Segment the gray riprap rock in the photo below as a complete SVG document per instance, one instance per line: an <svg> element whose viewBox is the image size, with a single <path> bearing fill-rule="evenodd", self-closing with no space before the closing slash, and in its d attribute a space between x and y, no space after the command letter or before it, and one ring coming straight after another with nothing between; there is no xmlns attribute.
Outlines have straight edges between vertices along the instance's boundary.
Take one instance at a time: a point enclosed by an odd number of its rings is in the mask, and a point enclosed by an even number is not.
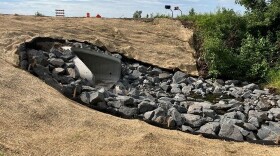
<svg viewBox="0 0 280 156"><path fill-rule="evenodd" d="M190 105L188 109L188 114L192 114L201 115L202 113L202 107L203 109L202 105L199 104L199 103L195 103L191 105Z"/></svg>
<svg viewBox="0 0 280 156"><path fill-rule="evenodd" d="M75 81L72 77L68 76L57 76L59 77L54 76L55 74L52 75L56 78L54 79L57 79L59 81L63 84L69 84L74 82Z"/></svg>
<svg viewBox="0 0 280 156"><path fill-rule="evenodd" d="M219 101L221 102L215 104L211 106L211 109L216 110L227 110L233 107L233 104L228 104L224 102Z"/></svg>
<svg viewBox="0 0 280 156"><path fill-rule="evenodd" d="M178 111L180 113L187 113L187 108L183 105L180 103L180 105L173 105L173 107L175 107Z"/></svg>
<svg viewBox="0 0 280 156"><path fill-rule="evenodd" d="M181 115L176 108L173 107L169 109L167 115L171 116L172 118L175 122L177 126L181 126L183 124L183 120L181 116Z"/></svg>
<svg viewBox="0 0 280 156"><path fill-rule="evenodd" d="M209 117L213 119L215 118L216 114L214 110L206 108L203 108L203 117Z"/></svg>
<svg viewBox="0 0 280 156"><path fill-rule="evenodd" d="M260 95L268 95L269 93L269 91L267 90L262 90L256 89L252 92L255 94Z"/></svg>
<svg viewBox="0 0 280 156"><path fill-rule="evenodd" d="M75 79L78 79L80 77L79 72L75 71L77 70L73 68L67 68L66 71L68 75Z"/></svg>
<svg viewBox="0 0 280 156"><path fill-rule="evenodd" d="M173 103L175 100L172 98L166 97L162 97L157 100L159 101L157 102L162 103L167 101Z"/></svg>
<svg viewBox="0 0 280 156"><path fill-rule="evenodd" d="M241 82L238 80L227 80L226 82L225 80L225 85L231 85L232 84L237 85Z"/></svg>
<svg viewBox="0 0 280 156"><path fill-rule="evenodd" d="M132 72L132 76L136 77L134 78L138 78L143 74L137 70L135 70Z"/></svg>
<svg viewBox="0 0 280 156"><path fill-rule="evenodd" d="M180 102L186 101L186 99L185 95L181 94L176 94L174 98L175 101Z"/></svg>
<svg viewBox="0 0 280 156"><path fill-rule="evenodd" d="M183 125L182 126L181 128L183 132L191 132L191 133L195 131L189 126Z"/></svg>
<svg viewBox="0 0 280 156"><path fill-rule="evenodd" d="M274 119L279 120L280 120L280 108L272 108L267 112L272 115Z"/></svg>
<svg viewBox="0 0 280 156"><path fill-rule="evenodd" d="M250 131L254 131L258 130L256 126L250 123L244 123L244 125L243 125L245 129L249 130Z"/></svg>
<svg viewBox="0 0 280 156"><path fill-rule="evenodd" d="M213 93L214 94L222 94L224 90L223 87L219 86L215 86Z"/></svg>
<svg viewBox="0 0 280 156"><path fill-rule="evenodd" d="M182 89L182 93L184 93L186 95L190 95L191 92L193 87L190 85L186 86L185 85Z"/></svg>
<svg viewBox="0 0 280 156"><path fill-rule="evenodd" d="M98 91L94 88L89 86L83 85L82 87L82 91Z"/></svg>
<svg viewBox="0 0 280 156"><path fill-rule="evenodd" d="M182 92L180 88L175 86L173 88L172 86L171 93L178 94L176 93L181 93Z"/></svg>
<svg viewBox="0 0 280 156"><path fill-rule="evenodd" d="M172 117L168 117L166 118L167 122L167 127L170 128L175 128L176 126L176 122Z"/></svg>
<svg viewBox="0 0 280 156"><path fill-rule="evenodd" d="M119 112L128 117L132 117L136 115L137 115L138 109L136 108L132 108L124 106L121 106L119 110Z"/></svg>
<svg viewBox="0 0 280 156"><path fill-rule="evenodd" d="M71 50L66 50L62 53L64 54L58 58L61 58L62 59L66 62L74 58L75 56Z"/></svg>
<svg viewBox="0 0 280 156"><path fill-rule="evenodd" d="M134 99L132 97L126 96L119 96L115 98L120 101L123 105L128 106L130 106L134 104Z"/></svg>
<svg viewBox="0 0 280 156"><path fill-rule="evenodd" d="M204 124L206 125L201 126L199 130L198 131L198 132L203 133L215 135L218 133L220 127L220 123L218 122L210 122L208 123Z"/></svg>
<svg viewBox="0 0 280 156"><path fill-rule="evenodd" d="M155 111L151 111L144 113L144 119L148 120L152 120L153 116L154 118Z"/></svg>
<svg viewBox="0 0 280 156"><path fill-rule="evenodd" d="M221 128L219 134L220 137L223 137L233 139L239 141L243 141L244 139L243 140L243 135L240 131L238 127L231 122L230 121L226 121L221 124Z"/></svg>
<svg viewBox="0 0 280 156"><path fill-rule="evenodd" d="M231 112L224 114L224 118L233 119L235 119L240 120L244 122L246 119L246 117L242 112L238 111L236 112Z"/></svg>
<svg viewBox="0 0 280 156"><path fill-rule="evenodd" d="M43 51L39 50L40 51L35 50L31 49L33 50L28 50L27 53L28 60L29 64L33 64L33 63L42 65L43 66L47 66L48 64L47 57L45 56Z"/></svg>
<svg viewBox="0 0 280 156"><path fill-rule="evenodd" d="M185 122L185 124L189 125L194 128L200 127L201 126L205 123L205 119L198 115L190 114L182 114L182 116Z"/></svg>
<svg viewBox="0 0 280 156"><path fill-rule="evenodd" d="M229 89L230 93L228 94L236 98L241 98L242 94L244 93L244 89L243 89L239 87L233 87Z"/></svg>
<svg viewBox="0 0 280 156"><path fill-rule="evenodd" d="M120 108L122 105L123 104L119 101L110 101L108 102L108 106L110 106L116 108Z"/></svg>
<svg viewBox="0 0 280 156"><path fill-rule="evenodd" d="M273 141L277 139L278 136L279 138L280 132L280 123L278 122L269 122L268 126L263 124L259 130L257 134L260 139L263 140L273 140Z"/></svg>
<svg viewBox="0 0 280 156"><path fill-rule="evenodd" d="M159 79L161 80L168 79L172 77L172 75L168 73L163 73L159 74Z"/></svg>
<svg viewBox="0 0 280 156"><path fill-rule="evenodd" d="M149 74L152 76L158 76L161 72L162 74L162 70L158 68L153 68L152 71L151 70Z"/></svg>
<svg viewBox="0 0 280 156"><path fill-rule="evenodd" d="M257 107L255 107L259 110L263 111L267 111L272 107L270 103L269 102L264 100L260 100L259 102L258 100Z"/></svg>
<svg viewBox="0 0 280 156"><path fill-rule="evenodd" d="M257 117L250 117L248 120L248 122L258 128L259 126L260 128L260 123Z"/></svg>
<svg viewBox="0 0 280 156"><path fill-rule="evenodd" d="M59 75L63 75L65 73L65 69L63 68L56 68L54 69L53 69L52 73L55 74Z"/></svg>
<svg viewBox="0 0 280 156"><path fill-rule="evenodd" d="M190 85L197 81L197 79L192 77L188 77L186 80L187 84L191 84Z"/></svg>
<svg viewBox="0 0 280 156"><path fill-rule="evenodd" d="M105 98L103 93L99 92L90 92L90 104L97 104L98 102L102 102L106 99L103 98Z"/></svg>
<svg viewBox="0 0 280 156"><path fill-rule="evenodd" d="M196 90L197 89L204 87L203 86L203 81L201 80L199 80L193 83L193 84Z"/></svg>
<svg viewBox="0 0 280 156"><path fill-rule="evenodd" d="M166 82L162 82L160 85L161 88L165 91L167 91L171 89L171 86Z"/></svg>
<svg viewBox="0 0 280 156"><path fill-rule="evenodd" d="M45 77L50 77L50 72L48 68L38 64L36 64L33 68L34 73L39 76L39 78L43 79L43 81Z"/></svg>
<svg viewBox="0 0 280 156"><path fill-rule="evenodd" d="M20 63L21 70L22 69L27 70L28 68L28 67L29 64L27 60L22 60Z"/></svg>
<svg viewBox="0 0 280 156"><path fill-rule="evenodd" d="M177 83L177 84L186 82L186 77L188 76L184 73L180 71L178 71L173 75L172 79L173 83Z"/></svg>
<svg viewBox="0 0 280 156"><path fill-rule="evenodd" d="M87 92L82 92L80 96L81 101L87 104L91 103L90 102L90 94Z"/></svg>
<svg viewBox="0 0 280 156"><path fill-rule="evenodd" d="M252 91L256 89L259 89L259 86L253 83L249 84L245 86L243 86L243 89L248 90L252 90Z"/></svg>
<svg viewBox="0 0 280 156"><path fill-rule="evenodd" d="M65 63L65 67L68 68L74 68L75 66L76 65L72 62L68 63Z"/></svg>
<svg viewBox="0 0 280 156"><path fill-rule="evenodd" d="M158 117L163 116L165 117L167 115L167 111L160 107L158 107L158 108L154 110L154 115L152 119L154 122Z"/></svg>
<svg viewBox="0 0 280 156"><path fill-rule="evenodd" d="M169 95L167 93L158 91L156 94L156 97L159 98L163 97L167 97Z"/></svg>
<svg viewBox="0 0 280 156"><path fill-rule="evenodd" d="M142 101L138 106L138 109L140 114L150 111L154 110L156 108L156 104L153 102L146 101Z"/></svg>
<svg viewBox="0 0 280 156"><path fill-rule="evenodd" d="M249 121L251 119L249 118L256 117L257 118L259 122L263 122L264 121L269 120L268 115L267 117L268 113L269 112L264 111L250 110L248 116Z"/></svg>
<svg viewBox="0 0 280 156"><path fill-rule="evenodd" d="M65 63L62 59L52 58L49 60L50 64L51 64L56 67L62 67Z"/></svg>
<svg viewBox="0 0 280 156"><path fill-rule="evenodd" d="M139 66L138 66L137 70L142 73L146 74L147 72L147 67L141 65Z"/></svg>
<svg viewBox="0 0 280 156"><path fill-rule="evenodd" d="M251 90L247 90L249 91L245 91L242 95L242 98L246 99L251 98L252 91Z"/></svg>
<svg viewBox="0 0 280 156"><path fill-rule="evenodd" d="M115 85L114 90L113 88L113 93L117 94L118 95L125 95L127 92L126 88L124 84L120 82L117 82Z"/></svg>

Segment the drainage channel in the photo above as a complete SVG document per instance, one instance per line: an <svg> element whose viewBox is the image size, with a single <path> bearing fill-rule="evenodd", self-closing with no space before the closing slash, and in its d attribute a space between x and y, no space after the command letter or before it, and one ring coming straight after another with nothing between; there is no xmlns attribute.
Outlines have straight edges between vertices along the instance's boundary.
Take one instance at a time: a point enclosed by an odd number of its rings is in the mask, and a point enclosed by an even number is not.
<svg viewBox="0 0 280 156"><path fill-rule="evenodd" d="M39 37L27 42L23 43L19 46L18 51L20 62L20 67L39 77L46 83L59 91L67 97L83 104L91 108L125 118L136 118L157 126L170 129L175 129L194 134L200 134L208 138L214 138L232 141L244 141L261 144L272 145L278 145L280 140L280 96L269 93L269 90L261 90L257 84L250 83L233 80L207 79L192 77L180 71L174 72L170 70L164 69L132 59L130 59L120 54L108 52L105 47L99 47L87 42L81 42L74 40L67 40L44 37Z"/></svg>

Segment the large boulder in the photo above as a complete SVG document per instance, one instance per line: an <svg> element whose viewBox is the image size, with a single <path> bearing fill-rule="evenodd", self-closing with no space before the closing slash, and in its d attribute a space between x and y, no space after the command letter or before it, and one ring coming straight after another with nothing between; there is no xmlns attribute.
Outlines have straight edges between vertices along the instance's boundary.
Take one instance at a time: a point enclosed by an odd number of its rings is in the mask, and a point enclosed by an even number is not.
<svg viewBox="0 0 280 156"><path fill-rule="evenodd" d="M280 108L272 108L267 112L273 116L273 118L279 121L280 119Z"/></svg>
<svg viewBox="0 0 280 156"><path fill-rule="evenodd" d="M244 140L243 135L240 131L238 127L239 126L234 125L231 121L226 121L221 124L221 128L219 134L217 134L221 137L223 137L233 139L238 141L242 141Z"/></svg>
<svg viewBox="0 0 280 156"><path fill-rule="evenodd" d="M173 82L173 83L177 83L178 84L186 82L186 77L188 76L184 73L180 71L177 71L172 78Z"/></svg>
<svg viewBox="0 0 280 156"><path fill-rule="evenodd" d="M194 128L197 128L201 126L205 123L205 119L198 115L190 114L182 114L182 118L183 116L185 123L183 124L186 124Z"/></svg>
<svg viewBox="0 0 280 156"><path fill-rule="evenodd" d="M103 93L102 93L98 91L99 92L90 92L90 104L97 104L98 102L102 102L106 99L103 98L105 98Z"/></svg>
<svg viewBox="0 0 280 156"><path fill-rule="evenodd" d="M136 108L132 108L124 106L121 106L119 110L119 112L123 115L127 117L133 117L137 115L138 109Z"/></svg>
<svg viewBox="0 0 280 156"><path fill-rule="evenodd" d="M146 101L142 101L138 106L138 109L140 114L150 111L154 110L156 107L155 103L153 102Z"/></svg>
<svg viewBox="0 0 280 156"><path fill-rule="evenodd" d="M198 131L198 132L203 133L215 135L217 134L220 128L220 123L218 122L210 122L208 123L204 124L206 125L201 126L199 130Z"/></svg>
<svg viewBox="0 0 280 156"><path fill-rule="evenodd" d="M279 138L280 132L280 123L278 122L269 122L268 126L263 124L259 130L257 134L260 139L263 140L276 140L278 136Z"/></svg>
<svg viewBox="0 0 280 156"><path fill-rule="evenodd" d="M181 126L183 124L183 120L180 113L179 113L177 109L173 107L174 108L170 108L168 111L168 115L172 117L172 118L175 122L177 126Z"/></svg>

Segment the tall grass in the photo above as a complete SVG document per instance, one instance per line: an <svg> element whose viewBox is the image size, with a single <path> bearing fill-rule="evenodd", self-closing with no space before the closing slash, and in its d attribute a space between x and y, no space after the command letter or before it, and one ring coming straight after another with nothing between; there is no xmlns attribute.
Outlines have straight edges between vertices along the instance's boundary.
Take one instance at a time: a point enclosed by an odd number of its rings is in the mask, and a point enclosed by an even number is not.
<svg viewBox="0 0 280 156"><path fill-rule="evenodd" d="M267 85L267 86L272 88L276 88L278 93L280 93L280 70L274 69L276 70L272 70L269 72L267 80L268 80Z"/></svg>

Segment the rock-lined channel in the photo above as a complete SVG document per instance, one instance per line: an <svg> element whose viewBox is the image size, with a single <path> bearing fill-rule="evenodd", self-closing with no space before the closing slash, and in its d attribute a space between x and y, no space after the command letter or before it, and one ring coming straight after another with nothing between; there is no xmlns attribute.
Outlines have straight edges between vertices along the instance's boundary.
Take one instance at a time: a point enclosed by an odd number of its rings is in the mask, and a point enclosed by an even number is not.
<svg viewBox="0 0 280 156"><path fill-rule="evenodd" d="M60 39L44 38L36 38L31 41L21 44L18 49L18 53L20 57L20 67L30 72L38 77L51 86L58 90L66 96L82 103L92 108L113 114L128 118L140 118L150 123L173 129L177 129L187 132L198 134L202 134L207 137L220 138L239 141L246 141L259 143L278 144L280 137L280 96L269 93L269 90L262 90L256 84L231 80L224 81L219 79L215 80L211 79L195 78L179 71L173 72L155 67L151 65L128 59L118 54L112 54L103 49L86 42L68 41ZM122 76L118 83L108 90L96 87L92 84L79 76L72 59L76 56L71 50L64 50L57 47L53 47L53 45L82 47L119 58L122 62Z"/></svg>

